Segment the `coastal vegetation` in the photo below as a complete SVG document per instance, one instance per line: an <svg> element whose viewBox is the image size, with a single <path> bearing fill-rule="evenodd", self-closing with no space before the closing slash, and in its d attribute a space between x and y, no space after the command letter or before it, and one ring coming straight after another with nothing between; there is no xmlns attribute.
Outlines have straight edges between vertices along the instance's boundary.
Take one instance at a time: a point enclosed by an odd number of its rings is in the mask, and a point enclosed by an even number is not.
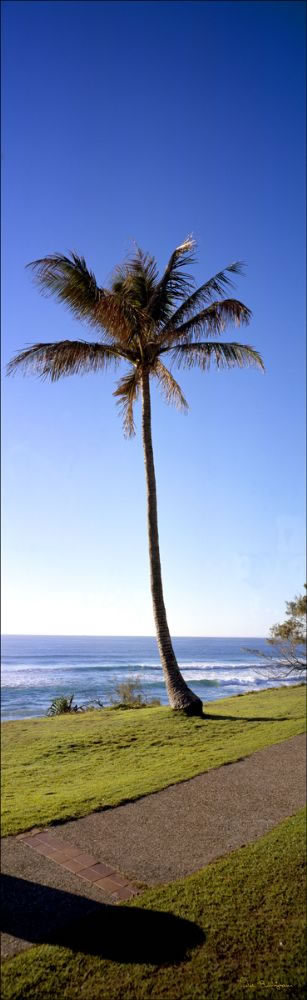
<svg viewBox="0 0 307 1000"><path fill-rule="evenodd" d="M118 708L130 709L135 708L155 707L160 706L160 699L146 699L142 686L140 676L135 676L119 683L115 687L115 691L111 698L112 704Z"/></svg>
<svg viewBox="0 0 307 1000"><path fill-rule="evenodd" d="M80 706L73 704L74 698L74 694L68 696L60 696L53 699L48 709L46 714L51 717L66 714L71 714L80 711Z"/></svg>
<svg viewBox="0 0 307 1000"><path fill-rule="evenodd" d="M5 961L2 967L2 1000L43 1000L52 997L62 1000L123 1000L175 999L186 1000L225 1000L250 996L265 999L274 997L279 987L287 997L304 997L305 938L305 890L304 867L305 845L305 809L250 845L242 848L191 876L157 888L147 890L128 903L117 907L100 905L100 910L58 933L56 943L49 944L42 925L40 939L47 942ZM172 934L175 920L177 932Z"/></svg>
<svg viewBox="0 0 307 1000"><path fill-rule="evenodd" d="M220 335L228 324L247 325L252 313L242 302L229 296L229 289L233 287L232 276L242 274L241 262L233 263L197 288L185 268L194 262L194 242L190 237L174 250L160 278L155 258L139 249L121 266L116 269L109 289L100 287L83 258L74 253L68 257L61 254L50 255L31 263L40 291L54 296L69 309L77 319L87 322L98 333L99 341L67 340L50 343L37 343L17 354L8 367L8 373L32 370L41 377L55 381L64 376L103 371L110 366L116 369L121 361L128 363L128 370L120 379L114 394L122 410L124 431L127 436L135 434L134 405L140 394L142 398L142 427L147 493L147 515L152 599L158 644L170 706L192 716L202 716L202 701L187 685L180 671L174 651L168 626L163 593L158 527L156 483L152 441L150 379L155 379L167 401L186 412L188 404L178 383L164 363L166 357L178 366L190 368L197 366L205 373L213 362L218 369L253 366L259 369L265 368L260 354L250 345L207 339Z"/></svg>
<svg viewBox="0 0 307 1000"><path fill-rule="evenodd" d="M305 593L295 596L294 600L286 602L286 619L281 623L272 625L267 643L273 649L273 653L247 648L248 652L256 653L264 662L270 667L273 676L277 668L279 676L290 676L294 672L306 676L307 614L307 585L304 584Z"/></svg>
<svg viewBox="0 0 307 1000"><path fill-rule="evenodd" d="M124 709L151 707L156 707L160 705L160 699L146 699L142 687L141 682L139 677L131 677L131 678L116 685L114 690L114 694L111 694L111 703L114 707ZM97 708L104 708L103 702L98 698L91 702L80 705L74 704L74 694L67 696L60 696L53 699L45 715L52 717L65 714L70 714L78 712L91 711Z"/></svg>
<svg viewBox="0 0 307 1000"><path fill-rule="evenodd" d="M17 833L39 826L85 815L95 810L117 805L158 790L287 739L305 730L305 684L272 689L215 701L204 705L205 718L188 718L165 707L132 709L128 711L110 708L55 717L7 722L2 724L2 835Z"/></svg>

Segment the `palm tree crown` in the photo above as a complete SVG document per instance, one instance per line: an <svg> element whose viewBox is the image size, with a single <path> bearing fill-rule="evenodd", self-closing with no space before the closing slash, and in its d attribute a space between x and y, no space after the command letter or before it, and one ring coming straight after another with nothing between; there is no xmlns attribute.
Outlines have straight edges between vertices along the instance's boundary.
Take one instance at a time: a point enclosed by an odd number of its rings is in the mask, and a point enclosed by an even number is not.
<svg viewBox="0 0 307 1000"><path fill-rule="evenodd" d="M253 365L263 369L262 358L253 347L235 342L229 343L200 339L222 334L227 323L248 324L251 311L238 299L222 297L233 284L230 274L242 274L242 263L235 262L196 289L191 277L186 272L186 266L194 261L194 241L188 237L172 254L163 275L159 278L156 260L139 249L121 266L117 268L109 289L99 287L92 272L88 270L84 258L72 252L69 258L57 253L30 263L41 291L54 296L69 307L75 317L85 321L97 330L99 339L95 342L65 340L52 343L37 343L17 354L8 365L9 375L20 368L31 369L42 377L56 380L65 375L101 370L111 365L117 366L121 360L128 362L128 371L120 380L114 393L122 408L124 429L127 437L135 433L133 409L140 390L142 371L147 370L157 381L168 402L173 402L178 408L187 409L187 403L180 387L163 361L164 354L179 367L191 367L195 365L206 371L213 361L218 368Z"/></svg>

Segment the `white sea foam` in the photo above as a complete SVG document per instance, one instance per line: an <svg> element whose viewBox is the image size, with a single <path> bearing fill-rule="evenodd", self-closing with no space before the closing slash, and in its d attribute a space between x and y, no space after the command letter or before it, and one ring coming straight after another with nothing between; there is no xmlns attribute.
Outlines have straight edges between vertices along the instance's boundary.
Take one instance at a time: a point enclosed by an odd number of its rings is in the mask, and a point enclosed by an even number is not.
<svg viewBox="0 0 307 1000"><path fill-rule="evenodd" d="M26 718L44 715L53 698L60 694L74 694L76 704L83 704L98 697L109 705L116 685L138 675L146 698L158 697L163 705L168 701L156 643L153 638L75 637L53 637L9 636L2 639L2 710L3 718ZM271 665L266 671L264 662L253 653L247 653L243 647L258 647L265 652L267 648L264 640L232 639L182 639L173 640L180 669L188 684L207 701L213 700L231 694L282 684L298 683L302 676L283 677L276 664L273 679Z"/></svg>

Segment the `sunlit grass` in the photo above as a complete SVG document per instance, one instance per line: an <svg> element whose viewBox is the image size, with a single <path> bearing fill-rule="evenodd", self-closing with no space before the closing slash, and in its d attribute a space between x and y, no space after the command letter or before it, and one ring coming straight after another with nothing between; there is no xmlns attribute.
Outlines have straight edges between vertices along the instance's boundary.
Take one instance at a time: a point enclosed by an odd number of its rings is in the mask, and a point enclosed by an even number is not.
<svg viewBox="0 0 307 1000"><path fill-rule="evenodd" d="M252 753L256 750L279 742L304 731L305 686L269 690L216 701L205 706L208 716L204 719L185 718L165 707L131 710L104 709L77 715L9 722L2 724L2 760L3 776L2 799L2 835L23 831L35 826L85 815L94 810L123 803Z"/></svg>
<svg viewBox="0 0 307 1000"><path fill-rule="evenodd" d="M304 865L305 819L302 811L253 844L238 850L194 875L165 886L148 890L128 904L110 908L101 906L101 912L64 931L64 945L59 931L57 945L46 944L34 947L5 962L2 971L2 1000L43 1000L51 997L57 1000L150 1000L195 1000L229 1000L233 998L274 998L279 987L285 997L304 997L304 958L305 892ZM170 938L172 928L177 920L178 936L174 955L174 942ZM187 925L180 925L183 920L191 922L190 941L187 949ZM164 931L169 922L169 939Z"/></svg>

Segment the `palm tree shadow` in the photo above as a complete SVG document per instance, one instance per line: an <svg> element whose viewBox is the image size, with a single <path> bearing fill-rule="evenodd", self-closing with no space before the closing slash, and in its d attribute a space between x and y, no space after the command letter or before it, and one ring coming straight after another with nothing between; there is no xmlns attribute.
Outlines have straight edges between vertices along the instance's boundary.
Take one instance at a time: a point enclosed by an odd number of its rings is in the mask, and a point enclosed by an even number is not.
<svg viewBox="0 0 307 1000"><path fill-rule="evenodd" d="M73 950L123 963L171 964L183 960L189 950L204 942L205 937L201 929L191 921L177 917L173 913L123 906L107 905L69 892L53 888L3 873L2 878L1 932L16 939L16 951L21 950L17 942L36 944L52 944L67 947Z"/></svg>
<svg viewBox="0 0 307 1000"><path fill-rule="evenodd" d="M289 716L283 717L267 717L256 717L248 716L242 717L223 714L224 715L219 715L215 713L210 713L204 712L204 721L211 720L227 721L246 722L284 722L289 721Z"/></svg>

